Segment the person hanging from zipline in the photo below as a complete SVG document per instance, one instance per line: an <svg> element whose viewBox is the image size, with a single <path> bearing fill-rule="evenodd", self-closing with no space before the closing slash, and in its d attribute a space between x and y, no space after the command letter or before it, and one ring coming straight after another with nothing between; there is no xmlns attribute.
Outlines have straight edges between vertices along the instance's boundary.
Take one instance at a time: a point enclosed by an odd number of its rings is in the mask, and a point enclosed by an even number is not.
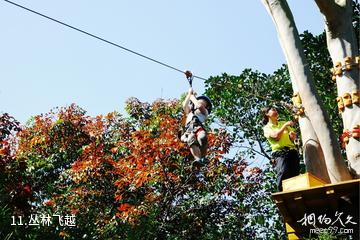
<svg viewBox="0 0 360 240"><path fill-rule="evenodd" d="M272 150L272 158L275 162L276 166L277 178L277 186L279 191L282 191L282 181L289 178L299 175L300 169L300 159L299 154L293 141L297 138L294 128L293 130L294 123L291 121L278 121L278 113L275 107L267 107L262 110L263 116L263 124L265 125L263 128L264 134L271 146Z"/></svg>
<svg viewBox="0 0 360 240"><path fill-rule="evenodd" d="M186 120L184 132L181 137L181 141L187 143L190 148L190 151L194 158L193 166L199 166L203 165L206 161L205 157L207 150L207 133L205 127L203 125L211 112L212 108L212 104L210 99L206 96L202 96L196 97L191 85L192 76L191 72L188 71L185 73L189 81L190 87L182 105L184 111L186 115Z"/></svg>

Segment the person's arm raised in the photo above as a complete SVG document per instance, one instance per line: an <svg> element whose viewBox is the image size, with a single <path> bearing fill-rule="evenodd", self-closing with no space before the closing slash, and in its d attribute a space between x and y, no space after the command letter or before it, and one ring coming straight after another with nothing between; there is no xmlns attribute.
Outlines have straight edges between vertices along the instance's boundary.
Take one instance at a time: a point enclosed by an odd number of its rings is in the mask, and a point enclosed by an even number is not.
<svg viewBox="0 0 360 240"><path fill-rule="evenodd" d="M188 93L184 100L182 104L184 112L187 114L188 114L191 110L189 106L189 102L191 98L192 95L193 97L193 90L191 87L188 91Z"/></svg>
<svg viewBox="0 0 360 240"><path fill-rule="evenodd" d="M289 126L293 126L295 124L291 121L286 122L278 131L271 132L269 136L271 137L269 138L271 138L278 141L286 128Z"/></svg>

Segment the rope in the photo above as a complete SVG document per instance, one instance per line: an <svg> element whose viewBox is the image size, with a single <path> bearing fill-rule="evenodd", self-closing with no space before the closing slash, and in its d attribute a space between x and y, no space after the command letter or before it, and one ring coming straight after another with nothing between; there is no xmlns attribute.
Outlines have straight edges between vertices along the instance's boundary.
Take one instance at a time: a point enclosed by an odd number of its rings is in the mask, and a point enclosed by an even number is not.
<svg viewBox="0 0 360 240"><path fill-rule="evenodd" d="M185 72L177 68L170 65L147 56L115 43L98 36L85 31L53 18L28 8L14 2L7 0L3 0L6 2L23 9L30 12L47 19L67 27L84 34L96 39L104 42L136 55L166 67L178 72L185 74ZM204 78L199 76L193 75L194 78L197 78L205 81L208 80Z"/></svg>
<svg viewBox="0 0 360 240"><path fill-rule="evenodd" d="M271 97L264 95L266 96L259 95L255 93L245 92L245 94L249 97L255 97L261 99L265 101L268 101L275 104L279 104L280 105L286 109L290 112L297 112L294 109L294 105L281 100L274 100L270 98Z"/></svg>

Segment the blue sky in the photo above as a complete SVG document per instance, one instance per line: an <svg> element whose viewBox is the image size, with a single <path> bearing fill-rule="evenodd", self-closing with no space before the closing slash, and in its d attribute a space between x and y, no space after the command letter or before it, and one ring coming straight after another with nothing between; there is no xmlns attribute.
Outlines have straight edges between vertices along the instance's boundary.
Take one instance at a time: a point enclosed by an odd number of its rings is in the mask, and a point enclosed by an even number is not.
<svg viewBox="0 0 360 240"><path fill-rule="evenodd" d="M51 108L76 103L86 110L93 116L115 110L123 112L124 101L133 95L143 101L152 101L160 97L167 98L177 98L187 90L186 79L182 74L136 56L40 17L1 1L0 6L0 112L8 112L23 123L33 115L48 112ZM73 1L15 0L20 4L114 42L183 70L189 69L195 74L206 78L226 72L230 74L239 74L245 68L249 67L267 73L273 72L285 61L278 42L273 22L263 6L260 0L243 1L233 0L218 1L214 0L179 1L157 0L150 1L128 0L89 1L81 0ZM299 31L309 30L313 33L317 34L323 31L323 22L321 14L313 1L290 0L289 4L292 9ZM200 93L204 90L203 81L196 79L194 85L195 90Z"/></svg>

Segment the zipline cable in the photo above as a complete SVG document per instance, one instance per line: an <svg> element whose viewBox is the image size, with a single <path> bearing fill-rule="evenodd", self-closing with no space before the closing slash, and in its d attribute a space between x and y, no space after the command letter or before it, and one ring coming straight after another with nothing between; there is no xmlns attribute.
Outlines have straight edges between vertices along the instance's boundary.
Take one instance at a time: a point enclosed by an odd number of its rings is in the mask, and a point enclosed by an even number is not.
<svg viewBox="0 0 360 240"><path fill-rule="evenodd" d="M114 46L131 53L151 61L181 73L185 74L190 86L192 86L192 82L193 78L194 78L200 79L205 81L208 80L204 78L193 74L189 71L183 71L177 68L165 63L152 58L137 52L110 41L103 38L80 29L58 20L43 14L36 11L23 6L14 2L7 0L3 0L6 2L18 7L35 14L52 21L67 27L84 34L104 42ZM285 108L288 108L288 104L284 104L284 102L282 101L272 101L280 103L280 105L285 106ZM248 94L262 99L268 99L265 97L254 94Z"/></svg>
<svg viewBox="0 0 360 240"><path fill-rule="evenodd" d="M103 38L85 31L53 18L28 8L14 2L7 0L3 0L6 2L18 7L35 14L52 21L72 29L89 36L109 44L136 55L166 67L181 73L185 74L186 72L179 69L170 65L147 56L115 43L107 40ZM194 78L197 78L205 81L208 80L204 78L199 76L193 75Z"/></svg>

